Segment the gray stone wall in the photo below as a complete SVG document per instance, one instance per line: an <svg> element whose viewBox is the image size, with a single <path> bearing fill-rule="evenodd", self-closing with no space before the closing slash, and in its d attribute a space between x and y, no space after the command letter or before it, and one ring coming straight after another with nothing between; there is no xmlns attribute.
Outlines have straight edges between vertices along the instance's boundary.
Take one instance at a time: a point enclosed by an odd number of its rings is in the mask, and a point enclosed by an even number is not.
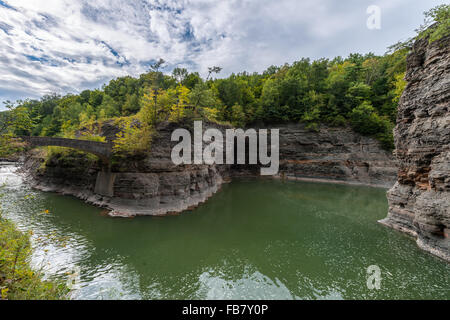
<svg viewBox="0 0 450 320"><path fill-rule="evenodd" d="M380 222L407 233L417 238L417 242L420 247L442 258L450 261L450 109L450 36L430 44L424 39L416 42L407 60L407 71L406 78L408 84L399 103L397 123L394 134L395 138L396 152L399 163L398 180L394 187L388 192L389 208L388 217Z"/></svg>

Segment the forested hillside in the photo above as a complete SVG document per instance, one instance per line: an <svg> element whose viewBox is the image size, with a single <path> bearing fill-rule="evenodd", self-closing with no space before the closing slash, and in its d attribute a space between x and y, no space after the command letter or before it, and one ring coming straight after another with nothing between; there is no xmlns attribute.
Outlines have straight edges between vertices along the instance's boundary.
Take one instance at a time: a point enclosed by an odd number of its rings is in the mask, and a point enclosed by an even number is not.
<svg viewBox="0 0 450 320"><path fill-rule="evenodd" d="M397 104L406 84L404 79L409 43L400 43L391 47L389 52L382 56L353 54L346 58L322 59L316 60L302 59L291 64L270 67L262 73L237 73L226 78L212 79L221 71L221 67L210 67L207 79L202 79L197 72L190 72L183 68L177 68L169 75L162 72L164 60L155 63L149 71L136 78L128 76L115 79L97 90L86 90L77 95L48 95L39 100L27 100L14 103L6 102L10 111L0 113L0 131L18 135L55 136L72 137L81 127L91 137L96 135L97 122L113 119L123 130L117 145L119 149L130 143L141 144L148 140L141 138L150 136L155 124L161 121L176 121L185 117L202 117L243 127L258 123L303 122L312 130L318 129L319 125L342 126L350 125L356 132L377 137L388 150L393 147L392 130L395 124ZM431 41L448 31L448 4L434 9L426 14L439 23L427 31L420 31L419 36L429 36Z"/></svg>

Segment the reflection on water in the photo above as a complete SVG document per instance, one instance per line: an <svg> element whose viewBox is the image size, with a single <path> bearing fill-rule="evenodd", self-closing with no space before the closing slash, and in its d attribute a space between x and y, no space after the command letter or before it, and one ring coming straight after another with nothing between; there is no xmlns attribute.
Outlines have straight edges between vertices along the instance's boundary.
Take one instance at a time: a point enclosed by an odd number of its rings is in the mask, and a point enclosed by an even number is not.
<svg viewBox="0 0 450 320"><path fill-rule="evenodd" d="M14 172L15 166L3 164L0 168L0 183L6 183L2 205L5 215L15 221L21 229L32 229L35 249L32 261L35 268L42 269L46 276L65 278L77 265L80 269L80 283L72 298L83 299L309 299L394 298L450 298L450 265L418 249L414 241L402 234L379 225L376 221L386 216L387 204L384 189L326 184L264 180L237 181L223 187L221 191L194 211L171 217L140 217L132 219L115 219L102 216L101 210L73 198L31 190ZM371 265L379 265L382 273L381 290L367 289L367 268Z"/></svg>

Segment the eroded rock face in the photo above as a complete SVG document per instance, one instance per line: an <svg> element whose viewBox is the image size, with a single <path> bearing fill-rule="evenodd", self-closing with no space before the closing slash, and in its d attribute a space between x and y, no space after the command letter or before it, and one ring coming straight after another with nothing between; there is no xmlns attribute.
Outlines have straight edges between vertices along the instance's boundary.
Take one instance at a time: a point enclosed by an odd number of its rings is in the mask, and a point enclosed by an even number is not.
<svg viewBox="0 0 450 320"><path fill-rule="evenodd" d="M257 165L173 165L171 158L171 151L176 142L171 142L171 134L180 124L162 124L153 140L151 154L145 157L128 158L111 166L114 175L113 198L95 194L94 190L97 174L100 169L97 163L88 160L83 156L66 159L52 158L44 167L39 168L43 159L38 155L32 156L26 161L24 171L29 173L34 187L46 191L53 191L65 194L73 195L89 203L110 209L113 216L158 215L182 211L196 206L206 200L218 190L222 184L234 177L245 176L259 177L261 168ZM391 187L395 182L397 169L392 154L381 149L379 142L371 138L361 136L348 128L332 128L322 127L319 132L310 131L300 124L283 124L273 128L280 128L280 172L277 178L287 178L350 183ZM203 130L213 127L225 132L227 127L203 122ZM192 131L193 124L183 124L184 127Z"/></svg>
<svg viewBox="0 0 450 320"><path fill-rule="evenodd" d="M395 183L397 169L395 160L391 152L383 150L380 143L375 139L357 134L349 128L339 128L322 127L318 132L307 130L302 124L280 125L280 177L308 180L328 180L356 184L379 186L389 188Z"/></svg>
<svg viewBox="0 0 450 320"><path fill-rule="evenodd" d="M426 39L417 41L413 47L412 53L408 57L406 79L408 83L399 104L397 123L394 133L397 159L399 163L398 180L392 189L388 191L389 209L388 217L379 222L417 237L417 242L420 247L442 258L450 261L450 100L450 36L430 44Z"/></svg>

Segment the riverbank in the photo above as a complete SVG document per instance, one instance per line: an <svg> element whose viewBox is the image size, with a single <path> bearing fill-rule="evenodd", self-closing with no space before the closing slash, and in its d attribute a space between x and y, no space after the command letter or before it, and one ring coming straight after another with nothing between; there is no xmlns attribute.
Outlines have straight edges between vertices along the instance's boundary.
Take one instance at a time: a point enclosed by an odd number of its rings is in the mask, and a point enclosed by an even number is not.
<svg viewBox="0 0 450 320"><path fill-rule="evenodd" d="M14 223L2 217L0 211L0 300L59 300L67 298L68 289L63 282L47 281L43 279L41 274L30 267L29 262L32 250L30 240L30 233L24 233L18 230Z"/></svg>
<svg viewBox="0 0 450 320"><path fill-rule="evenodd" d="M276 179L285 180L298 181L305 182L324 183L333 184L344 185L355 186L374 187L378 188L389 189L391 185L387 184L377 184L365 183L353 181L334 180L317 178L296 177L292 177L284 175L277 175L272 178Z"/></svg>
<svg viewBox="0 0 450 320"><path fill-rule="evenodd" d="M222 184L221 190L195 209L181 214L165 217L137 217L133 219L105 218L102 210L71 197L31 189L15 172L16 166L7 165L0 172L0 179L7 180L3 205L5 215L22 230L33 230L32 241L52 235L49 240L35 243L31 267L45 266L43 271L48 278L66 278L67 273L78 269L80 277L71 299L408 299L448 299L449 265L417 248L415 242L402 234L382 226L375 222L385 216L387 209L385 189L337 184L268 179L234 178L232 182ZM382 290L367 290L367 269L371 264L379 265L382 273ZM48 208L50 214L38 214Z"/></svg>

